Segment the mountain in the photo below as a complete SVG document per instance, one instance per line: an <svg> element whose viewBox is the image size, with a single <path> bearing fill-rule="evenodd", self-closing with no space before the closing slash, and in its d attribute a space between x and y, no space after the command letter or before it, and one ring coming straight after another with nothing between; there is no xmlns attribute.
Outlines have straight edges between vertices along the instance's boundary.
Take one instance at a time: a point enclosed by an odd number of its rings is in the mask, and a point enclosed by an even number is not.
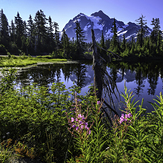
<svg viewBox="0 0 163 163"><path fill-rule="evenodd" d="M114 19L115 18L111 18L105 14L100 10L100 11L94 13L90 16L84 15L86 14L81 13L76 16L66 24L64 28L63 28L70 39L74 38L74 39L76 38L75 31L76 23L74 22L78 21L79 22L82 29L83 29L86 41L86 42L90 42L92 41L91 36L91 29L95 29L94 30L96 41L98 41L99 42L101 38L102 32L102 30L105 38L105 39L112 38L113 34L111 33L111 29ZM120 21L116 20L117 32L118 37L122 40L122 36L125 35L126 39L130 40L133 36L136 40L138 30L140 29L140 26L134 23L130 22L126 24L125 25L123 21ZM152 30L148 27L147 28L148 34L150 34Z"/></svg>
<svg viewBox="0 0 163 163"><path fill-rule="evenodd" d="M135 80L136 73L135 71L127 70L124 71L124 75L120 69L117 73L116 78L116 83L120 83L121 82L125 79L125 80L127 83L132 82ZM90 85L92 82L93 84L94 78L94 72L92 68L92 65L85 65L86 72L85 70L84 75L83 87ZM77 83L78 79L77 75L73 72L72 73L70 76L70 80L76 83ZM107 74L110 74L110 70L106 71L109 73ZM140 78L143 80L146 78L142 77Z"/></svg>

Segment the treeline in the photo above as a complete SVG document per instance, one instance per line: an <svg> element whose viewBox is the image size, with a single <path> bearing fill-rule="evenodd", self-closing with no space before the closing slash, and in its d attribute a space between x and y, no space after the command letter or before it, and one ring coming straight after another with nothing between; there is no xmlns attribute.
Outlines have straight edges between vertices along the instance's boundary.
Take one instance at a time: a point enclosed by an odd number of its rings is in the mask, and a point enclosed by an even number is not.
<svg viewBox="0 0 163 163"><path fill-rule="evenodd" d="M84 40L83 32L78 22L76 24L76 38L71 41L70 40L67 35L63 30L61 38L60 40L59 26L57 22L53 21L51 17L46 18L46 16L42 10L37 11L35 15L34 20L31 15L29 15L29 19L27 21L23 21L19 13L19 11L15 17L15 21L11 20L11 24L9 26L8 20L2 9L0 11L0 54L5 54L9 53L14 54L20 54L22 53L34 55L46 54L50 54L54 56L54 57L63 58L70 58L74 59L81 58L83 53L86 48L86 44Z"/></svg>
<svg viewBox="0 0 163 163"><path fill-rule="evenodd" d="M152 18L151 25L153 25L153 29L150 35L149 36L147 28L146 24L147 24L146 20L143 19L146 18L142 15L139 19L136 20L137 24L141 27L140 28L138 31L137 38L131 37L133 38L129 41L126 40L125 35L123 35L123 39L121 40L118 39L117 32L116 22L115 19L113 23L112 30L113 35L112 39L107 39L109 40L104 41L104 37L102 35L100 44L105 48L118 54L122 57L132 57L134 56L139 58L146 57L154 57L163 56L163 42L161 34L162 33L160 29L160 22L159 18L153 19Z"/></svg>
<svg viewBox="0 0 163 163"><path fill-rule="evenodd" d="M70 40L64 30L60 36L58 23L52 20L52 19L49 15L48 19L42 10L37 11L34 18L30 15L28 21L23 21L19 13L19 11L15 17L15 21L11 20L10 26L8 20L2 9L0 11L0 54L28 54L32 55L51 54L52 56L57 58L84 59L90 58L90 52L88 52L91 46L91 43L85 43L84 32L81 28L79 22L76 22L75 32L77 37ZM137 39L133 38L131 41L127 41L124 34L122 41L117 35L116 21L113 22L112 31L113 35L112 39L104 40L104 36L102 32L102 34L100 43L97 43L104 49L112 51L118 54L123 57L131 57L135 56L140 57L145 57L149 56L152 57L159 56L163 56L163 44L161 35L160 24L159 18L154 19L154 17L152 21L153 29L150 36L147 36L146 20L144 20L143 14L137 21L138 25L141 25L137 35ZM104 55L107 54L105 50L98 49L100 53Z"/></svg>

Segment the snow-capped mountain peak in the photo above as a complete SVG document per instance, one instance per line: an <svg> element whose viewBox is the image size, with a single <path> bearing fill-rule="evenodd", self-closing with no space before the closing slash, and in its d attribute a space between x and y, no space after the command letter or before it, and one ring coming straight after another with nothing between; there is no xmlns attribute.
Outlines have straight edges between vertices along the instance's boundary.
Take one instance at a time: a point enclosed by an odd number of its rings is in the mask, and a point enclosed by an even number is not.
<svg viewBox="0 0 163 163"><path fill-rule="evenodd" d="M113 35L113 33L111 33L111 29L114 19L115 18L111 18L105 14L100 9L100 11L93 13L89 16L85 15L86 14L81 13L76 16L66 24L64 28L66 32L66 33L70 39L74 38L74 39L76 38L75 31L76 24L77 20L80 24L80 25L84 32L85 38L87 42L91 42L91 29L95 29L94 30L96 41L100 41L102 33L102 30L105 38L106 39L111 38ZM120 21L116 20L117 32L118 37L121 39L124 34L127 40L128 38L129 40L133 37L135 38L137 37L137 33L140 28L139 26L134 23L130 22L126 24L125 25L123 21ZM152 31L151 29L147 27L147 29L149 33Z"/></svg>

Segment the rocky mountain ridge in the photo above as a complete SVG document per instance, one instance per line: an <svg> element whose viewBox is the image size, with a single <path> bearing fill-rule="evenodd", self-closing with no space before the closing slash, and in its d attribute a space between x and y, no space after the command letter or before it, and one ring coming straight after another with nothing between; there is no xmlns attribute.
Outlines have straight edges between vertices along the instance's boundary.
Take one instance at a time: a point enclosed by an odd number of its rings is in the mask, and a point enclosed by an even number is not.
<svg viewBox="0 0 163 163"><path fill-rule="evenodd" d="M91 29L95 29L94 30L96 41L100 41L102 33L103 30L104 38L107 39L112 38L113 34L111 31L112 23L113 25L114 18L111 18L104 13L100 10L100 11L94 13L89 16L88 16L83 13L81 13L76 16L67 23L64 28L63 28L68 36L71 40L76 38L75 31L76 24L77 20L79 22L82 29L83 29L86 41L87 42L91 42ZM132 37L136 39L138 31L140 28L140 26L134 23L130 22L129 22L126 24L125 25L123 21L120 21L116 20L117 32L119 39L123 39L122 38L124 34L127 40L131 40L132 38ZM149 35L151 33L152 29L151 30L148 26L147 29L147 35Z"/></svg>

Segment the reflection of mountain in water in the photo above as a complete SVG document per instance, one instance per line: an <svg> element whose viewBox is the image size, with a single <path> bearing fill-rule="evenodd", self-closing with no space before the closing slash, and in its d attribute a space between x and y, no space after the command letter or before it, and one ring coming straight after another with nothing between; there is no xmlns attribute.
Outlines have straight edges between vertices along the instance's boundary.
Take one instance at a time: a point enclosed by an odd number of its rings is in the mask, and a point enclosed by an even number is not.
<svg viewBox="0 0 163 163"><path fill-rule="evenodd" d="M125 70L124 75L123 75L121 70L120 69L117 73L116 83L122 82L125 78L126 82L131 82L135 80L136 73L134 70L133 72L130 70ZM91 84L92 82L93 84L94 76L94 72L91 65L85 65L86 70L85 75L85 80L83 86L86 86ZM76 84L77 82L77 76L73 71L72 74L70 76L71 81L75 82ZM110 69L109 68L108 73L110 73Z"/></svg>
<svg viewBox="0 0 163 163"><path fill-rule="evenodd" d="M84 65L85 70L82 69L82 71L85 71L84 75L84 79L83 84L84 87L91 84L92 82L93 84L94 73L92 67L92 65ZM76 83L77 85L78 79L78 78L75 72L73 71L71 75L70 76L70 80Z"/></svg>

